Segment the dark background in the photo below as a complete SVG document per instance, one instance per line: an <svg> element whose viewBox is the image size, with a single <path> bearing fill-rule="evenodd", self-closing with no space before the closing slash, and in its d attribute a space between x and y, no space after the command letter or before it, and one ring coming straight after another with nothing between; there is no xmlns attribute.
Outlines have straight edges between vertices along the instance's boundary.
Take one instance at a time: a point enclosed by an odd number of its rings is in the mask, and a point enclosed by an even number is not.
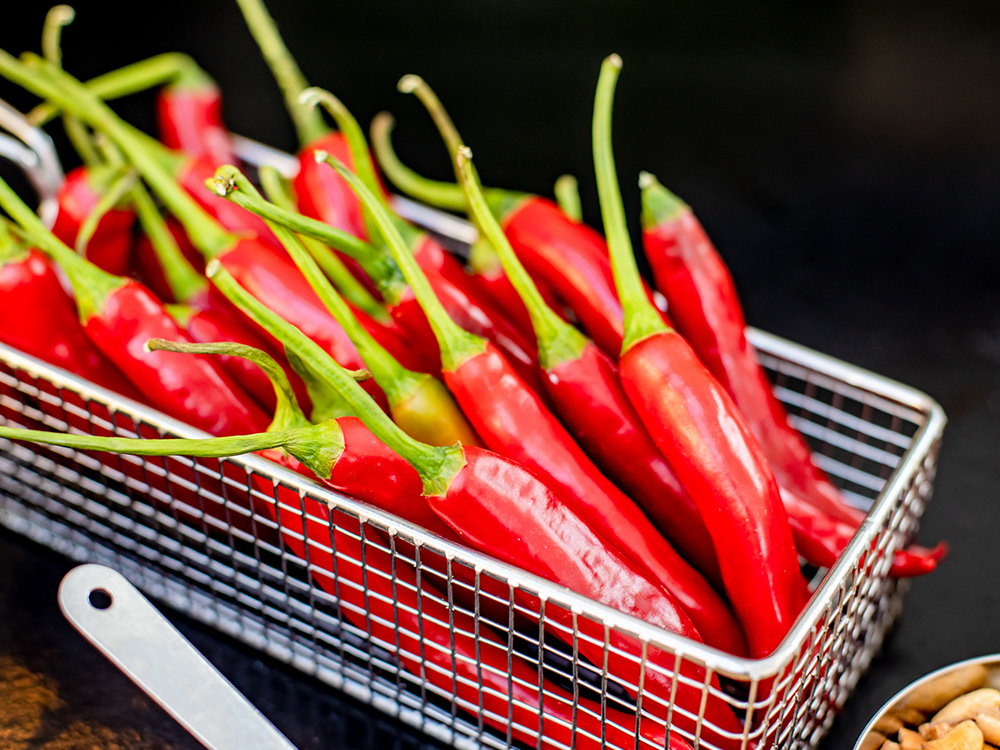
<svg viewBox="0 0 1000 750"><path fill-rule="evenodd" d="M849 748L870 714L907 681L951 661L1000 650L1000 566L997 550L1000 412L1000 5L990 2L840 4L703 2L365 2L353 4L285 1L271 8L309 80L338 94L364 123L383 108L397 115L396 145L405 162L435 177L448 178L450 168L428 118L414 99L395 92L401 74L418 72L436 88L473 150L484 182L546 194L557 175L570 171L580 178L586 218L598 222L589 143L592 96L601 59L614 50L625 58L615 115L615 147L625 199L637 228L637 173L647 168L694 206L732 270L752 324L925 390L942 403L951 420L945 439L936 499L925 516L923 539L950 541L953 553L937 573L914 583L902 621L822 747ZM55 742L80 719L109 732L90 744L161 747L186 742L180 733L62 623L54 604L55 587L66 564L5 532L0 535L0 675L28 672L61 703L44 717L45 741ZM221 83L232 130L292 150L295 137L278 94L232 2L175 0L166 4L78 2L78 20L65 33L65 67L84 78L158 52L177 49L190 53ZM305 683L192 625L184 630L302 746L412 744ZM45 4L4 8L0 45L9 51L36 50ZM136 97L119 108L136 123L151 127L150 98ZM25 108L34 101L0 82L0 95Z"/></svg>

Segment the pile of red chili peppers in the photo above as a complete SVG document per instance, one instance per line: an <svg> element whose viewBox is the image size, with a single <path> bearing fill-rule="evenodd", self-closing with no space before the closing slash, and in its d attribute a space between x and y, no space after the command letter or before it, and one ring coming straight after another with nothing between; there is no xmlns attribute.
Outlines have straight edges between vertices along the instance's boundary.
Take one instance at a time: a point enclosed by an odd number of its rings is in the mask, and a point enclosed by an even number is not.
<svg viewBox="0 0 1000 750"><path fill-rule="evenodd" d="M237 0L274 72L300 136L299 173L291 184L266 168L259 175L264 194L240 171L222 114L220 89L186 56L163 55L82 83L63 71L57 42L65 17L49 14L44 56L0 54L0 74L43 100L31 116L39 125L60 114L84 164L68 174L52 231L0 180L0 340L218 436L205 441L128 441L1 429L2 436L118 452L220 456L253 451L439 534L676 633L739 656L764 657L780 644L810 595L799 562L832 567L864 517L816 465L774 394L746 336L743 312L727 269L691 209L645 172L641 178L644 249L667 312L657 308L632 256L612 153L611 111L621 60L611 55L600 70L593 121L594 160L606 239L579 221L571 182L561 181L561 201L482 187L468 148L427 83L411 75L400 86L423 101L441 131L457 182L432 182L408 170L392 152L386 116L373 125L373 148L388 180L430 204L467 212L482 236L467 267L429 236L392 213L363 130L336 96L308 86L259 0ZM426 618L391 634L392 614L359 611L388 606L379 596L342 599L343 615L382 640L399 643L401 666L420 674L412 633L451 644L429 679L494 716L505 715L506 673L516 675L512 737L534 744L531 726L555 742L598 747L602 727L574 715L573 697L514 655L491 627L455 621L454 630L481 635L452 638L447 629L447 562L425 553L421 585L398 586L342 561L336 574L360 585L336 588L331 555L312 551L309 566L317 585L344 593L368 587ZM689 666L675 685L672 654L647 652L652 669L640 674L637 642L583 619L577 654L631 694L644 679L644 711L721 748L738 742L744 723L714 691L696 689L705 673ZM457 603L499 626L538 632L538 603L516 593L517 617L509 614L507 586L485 578L453 592ZM297 500L251 508L277 522L289 553L304 556L311 540L330 548L329 511L310 502L304 527ZM117 118L105 100L157 86L160 142ZM945 551L913 547L896 553L892 573L906 577L932 571ZM335 519L334 544L347 558L362 559L347 517ZM366 565L388 570L405 585L418 571L369 549ZM543 725L523 707L538 703L542 688L551 721ZM661 725L639 722L641 736L663 745ZM546 614L572 630L571 612ZM478 660L496 669L463 677ZM679 732L670 734L671 746L687 747ZM317 104L329 112L337 128L328 127Z"/></svg>

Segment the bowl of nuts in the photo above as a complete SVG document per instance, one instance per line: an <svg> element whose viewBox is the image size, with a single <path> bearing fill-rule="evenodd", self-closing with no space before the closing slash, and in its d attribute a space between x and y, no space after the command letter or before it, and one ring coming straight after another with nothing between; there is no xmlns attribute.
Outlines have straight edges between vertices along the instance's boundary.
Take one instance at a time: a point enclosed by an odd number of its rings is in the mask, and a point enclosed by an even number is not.
<svg viewBox="0 0 1000 750"><path fill-rule="evenodd" d="M1000 653L968 660L942 668L908 685L885 704L868 724L855 746L855 750L988 750L992 747L1000 747Z"/></svg>

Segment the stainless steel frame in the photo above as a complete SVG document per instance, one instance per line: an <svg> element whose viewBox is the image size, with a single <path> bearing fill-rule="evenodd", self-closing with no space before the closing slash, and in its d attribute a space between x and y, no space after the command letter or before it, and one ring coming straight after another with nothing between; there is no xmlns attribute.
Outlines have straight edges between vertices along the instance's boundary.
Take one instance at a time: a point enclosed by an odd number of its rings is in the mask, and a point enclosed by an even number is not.
<svg viewBox="0 0 1000 750"><path fill-rule="evenodd" d="M105 563L117 569L150 596L457 747L566 747L538 734L538 725L510 729L508 715L487 715L480 680L491 667L479 655L499 645L505 658L530 665L539 702L529 707L536 715L568 710L574 725L585 715L634 735L640 716L644 726L664 725L663 711L649 712L658 699L644 684L634 685L573 655L572 645L588 637L580 622L597 623L606 652L612 630L634 639L641 675L664 668L647 657L653 648L672 654L672 679L699 688L701 705L680 705L667 695L674 734L702 747L814 747L869 664L901 607L906 585L887 576L893 552L912 539L931 491L945 416L935 401L912 389L757 330L752 340L794 422L814 446L818 462L859 506L870 509L865 523L832 571L813 571L814 597L774 654L763 660L740 659L675 635L447 541L368 505L322 488L257 456L218 460L117 457L0 441L0 523L76 560ZM125 435L200 437L199 431L9 348L0 346L0 422L13 426ZM367 600L409 585L399 575L405 565L417 569L416 589L447 607L450 644L399 628L400 599L393 597L392 640L371 637L371 614L352 605L344 587L361 588ZM429 650L443 648L456 660L457 617L474 624L463 636L475 640L478 702L460 699L430 678ZM726 733L704 718L707 700L726 702L742 721L742 731ZM486 616L487 578L500 582L508 621L496 622ZM311 500L320 502L330 538L310 537L293 517L305 523ZM531 603L540 622L537 632L516 632L509 626ZM333 527L358 541L360 560L337 547ZM389 569L368 563L378 549L391 556ZM440 590L428 583L440 568L438 554L447 562ZM339 572L354 562L365 572L360 582ZM574 614L568 630L551 615L559 608ZM603 739L577 733L577 747ZM627 746L651 746L641 737ZM332 570L317 562L332 557ZM628 712L612 712L625 701Z"/></svg>

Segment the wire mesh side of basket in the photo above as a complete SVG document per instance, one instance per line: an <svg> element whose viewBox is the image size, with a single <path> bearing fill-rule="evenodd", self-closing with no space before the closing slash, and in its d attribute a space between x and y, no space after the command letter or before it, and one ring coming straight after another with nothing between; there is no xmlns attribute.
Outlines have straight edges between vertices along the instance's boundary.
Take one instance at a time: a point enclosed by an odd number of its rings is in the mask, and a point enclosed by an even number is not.
<svg viewBox="0 0 1000 750"><path fill-rule="evenodd" d="M72 558L110 563L154 597L455 746L537 747L664 745L656 730L670 721L674 733L704 747L807 747L818 741L871 659L901 606L903 587L886 576L892 553L912 537L931 490L942 419L933 403L878 378L758 333L754 340L796 425L811 440L824 467L860 506L874 505L868 523L836 568L822 581L803 620L768 661L739 660L637 621L501 564L449 544L371 508L325 491L260 459L204 460L104 455L0 441L0 522ZM193 430L7 349L0 349L0 417L11 426L147 437L196 435ZM724 728L713 720L710 705L729 705L737 721ZM606 668L616 658L637 672L641 686ZM577 654L588 639L610 658L587 661ZM669 695L650 687L662 671L680 687Z"/></svg>

